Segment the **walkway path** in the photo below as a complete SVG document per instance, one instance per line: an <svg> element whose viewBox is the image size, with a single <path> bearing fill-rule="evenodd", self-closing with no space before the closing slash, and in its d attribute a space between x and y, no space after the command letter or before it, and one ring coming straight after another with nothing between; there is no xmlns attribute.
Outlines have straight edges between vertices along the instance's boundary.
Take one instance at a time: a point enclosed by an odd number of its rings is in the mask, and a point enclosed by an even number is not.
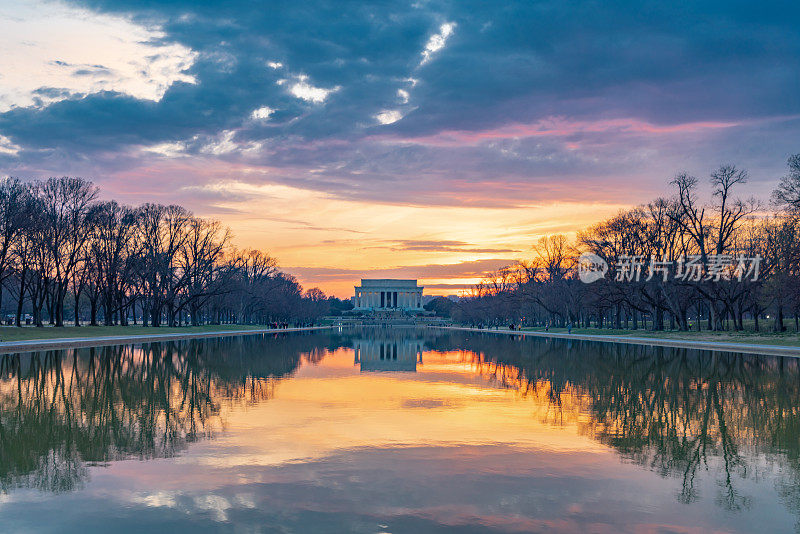
<svg viewBox="0 0 800 534"><path fill-rule="evenodd" d="M158 334L151 334L93 337L66 338L0 342L0 354L46 350L114 345L136 343L143 343L192 339L267 334L306 331L321 330L333 328L333 326L319 326L317 327L306 327L278 329L226 330L202 332Z"/></svg>
<svg viewBox="0 0 800 534"><path fill-rule="evenodd" d="M777 356L800 357L800 347L794 347L774 345L752 344L733 342L700 341L663 338L635 337L612 335L573 334L503 329L495 330L464 327L432 327L455 330L494 334L518 335L536 337L567 339L655 346L659 346L742 353Z"/></svg>

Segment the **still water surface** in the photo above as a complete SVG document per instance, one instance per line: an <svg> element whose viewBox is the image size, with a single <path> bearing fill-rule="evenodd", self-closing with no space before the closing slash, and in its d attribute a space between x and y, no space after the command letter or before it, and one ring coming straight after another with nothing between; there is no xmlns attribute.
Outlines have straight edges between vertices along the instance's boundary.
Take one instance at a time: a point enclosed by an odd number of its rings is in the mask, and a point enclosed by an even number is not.
<svg viewBox="0 0 800 534"><path fill-rule="evenodd" d="M398 328L206 340L0 356L0 530L11 532L415 532L792 532L800 519L800 374L798 360L696 351Z"/></svg>

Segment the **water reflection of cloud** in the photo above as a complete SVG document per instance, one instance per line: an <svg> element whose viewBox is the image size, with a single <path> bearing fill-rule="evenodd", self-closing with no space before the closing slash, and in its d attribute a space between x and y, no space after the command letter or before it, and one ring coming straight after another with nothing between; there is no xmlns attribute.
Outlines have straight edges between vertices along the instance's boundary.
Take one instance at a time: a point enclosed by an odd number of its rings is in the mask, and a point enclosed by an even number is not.
<svg viewBox="0 0 800 534"><path fill-rule="evenodd" d="M722 530L746 531L753 525L746 516L712 517L701 507L687 508L672 498L672 488L659 482L657 475L616 461L612 452L588 458L578 451L554 453L546 449L521 448L504 445L464 445L456 447L414 447L396 448L368 447L340 451L320 459L274 465L244 464L218 470L208 479L201 471L187 467L185 483L165 519L207 521L244 528L266 525L291 531L337 532L377 532L371 528L384 523L386 532L437 531L524 532L541 531L568 532L650 532L654 528L669 531L692 531L688 524L702 530L722 525ZM86 497L112 507L130 505L128 490L112 489L106 493L98 490ZM151 508L134 505L131 512L146 519ZM777 518L763 522L765 532L778 525ZM158 466L145 465L143 471L158 470ZM772 502L775 512L780 514L780 505Z"/></svg>
<svg viewBox="0 0 800 534"><path fill-rule="evenodd" d="M222 345L218 351L195 351L195 357L213 357L193 371L214 370L214 377L231 387L211 389L214 403L226 402L225 431L208 440L191 442L177 457L116 461L88 469L91 474L83 488L50 499L30 490L14 489L0 516L10 530L23 530L33 518L46 527L52 516L58 530L90 530L103 518L144 528L174 524L197 530L274 527L292 531L331 531L386 532L465 531L499 532L564 531L778 531L795 522L797 488L795 411L798 387L796 362L624 346L524 340L503 336L423 333L427 350L415 374L359 374L349 339L289 344ZM241 378L255 374L284 376L268 396L235 403ZM690 491L681 490L683 469L699 444L702 466L693 473ZM696 423L708 416L705 430ZM725 485L725 472L734 482Z"/></svg>
<svg viewBox="0 0 800 534"><path fill-rule="evenodd" d="M454 403L450 400L446 399L404 399L401 403L402 408L419 408L430 409L448 407L453 407Z"/></svg>

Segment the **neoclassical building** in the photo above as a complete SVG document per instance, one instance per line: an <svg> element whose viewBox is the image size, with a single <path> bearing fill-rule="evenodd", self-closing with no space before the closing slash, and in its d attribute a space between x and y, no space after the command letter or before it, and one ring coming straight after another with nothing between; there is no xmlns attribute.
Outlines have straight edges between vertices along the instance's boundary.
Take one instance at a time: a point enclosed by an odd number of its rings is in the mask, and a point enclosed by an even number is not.
<svg viewBox="0 0 800 534"><path fill-rule="evenodd" d="M355 286L354 309L359 310L393 310L416 311L422 310L422 300L423 286L417 286L417 280L383 279L361 279L361 286Z"/></svg>
<svg viewBox="0 0 800 534"><path fill-rule="evenodd" d="M416 371L418 363L422 363L422 358L424 347L423 339L411 339L399 335L394 338L390 337L388 333L384 333L373 338L354 339L353 346L355 358L354 363L360 365L361 372L374 371L405 371L412 372Z"/></svg>

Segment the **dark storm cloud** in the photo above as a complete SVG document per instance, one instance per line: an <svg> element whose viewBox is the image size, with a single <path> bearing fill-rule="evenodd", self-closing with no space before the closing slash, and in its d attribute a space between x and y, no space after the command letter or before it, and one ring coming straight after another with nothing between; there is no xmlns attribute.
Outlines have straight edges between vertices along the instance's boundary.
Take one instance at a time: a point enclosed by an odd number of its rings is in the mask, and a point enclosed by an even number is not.
<svg viewBox="0 0 800 534"><path fill-rule="evenodd" d="M303 2L277 4L113 1L91 0L82 4L95 10L129 16L143 24L158 24L165 30L164 41L181 43L199 54L189 72L197 83L175 82L158 103L109 92L74 97L42 107L19 108L0 114L0 132L21 149L16 156L2 155L4 165L37 173L48 169L54 153L68 154L78 168L114 152L123 154L105 169L113 173L121 165L149 165L156 155L134 155L136 147L168 142L181 143L186 155L208 155L210 144L227 130L234 147L216 154L221 160L270 167L272 172L247 178L333 192L340 197L425 204L502 205L550 199L579 200L595 187L603 198L637 197L655 183L640 179L646 172L662 183L670 173L693 164L712 166L742 155L754 176L777 173L789 151L796 151L800 105L800 4L789 2L517 2L509 3L457 2L419 3ZM456 25L444 46L423 63L423 49L445 22ZM291 94L291 87L304 81L309 87L331 91L316 103ZM730 143L759 138L760 153L749 154ZM374 116L389 109L404 117L393 124L379 125ZM252 111L266 105L274 112L266 120L252 120ZM640 129L603 125L618 119L638 121ZM555 116L569 125L549 130L539 123ZM503 133L505 126L534 125L518 135ZM685 123L715 123L695 130L682 128ZM41 95L57 97L60 89L42 87ZM261 147L244 154L243 147Z"/></svg>

